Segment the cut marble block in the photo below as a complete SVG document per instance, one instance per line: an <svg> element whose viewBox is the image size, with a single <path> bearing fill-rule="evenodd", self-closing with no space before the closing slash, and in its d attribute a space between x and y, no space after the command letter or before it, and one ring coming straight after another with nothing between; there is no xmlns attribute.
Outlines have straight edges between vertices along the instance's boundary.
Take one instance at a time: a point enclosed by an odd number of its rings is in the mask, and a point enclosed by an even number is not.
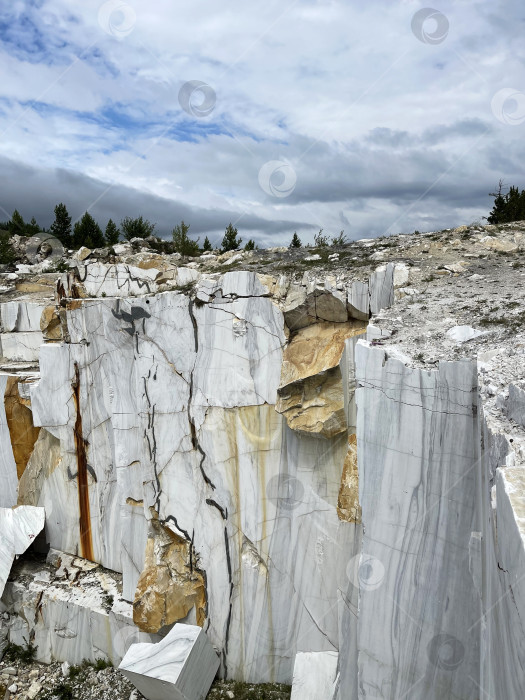
<svg viewBox="0 0 525 700"><path fill-rule="evenodd" d="M476 367L473 362L440 362L438 370L430 372L409 367L378 349L359 341L356 347L356 389L359 492L364 530L361 555L349 564L349 578L360 591L357 626L359 697L441 700L445 698L472 700L479 697L479 637L480 603L473 589L469 545L472 532L477 531L476 495L479 483L478 401Z"/></svg>
<svg viewBox="0 0 525 700"><path fill-rule="evenodd" d="M0 320L3 332L23 332L40 331L40 321L42 313L48 302L44 301L36 302L32 302L21 300L16 300L0 304Z"/></svg>
<svg viewBox="0 0 525 700"><path fill-rule="evenodd" d="M1 353L2 357L9 360L26 361L34 361L38 360L40 346L43 344L43 334L39 331L28 331L12 333L0 333Z"/></svg>
<svg viewBox="0 0 525 700"><path fill-rule="evenodd" d="M43 508L28 506L21 506L17 508L0 508L0 595L2 594L15 557L26 551L43 528L45 520L45 512Z"/></svg>
<svg viewBox="0 0 525 700"><path fill-rule="evenodd" d="M216 653L203 630L196 626L176 624L166 637L156 644L142 643L131 645L118 668L148 700L204 700L219 668L219 659Z"/></svg>
<svg viewBox="0 0 525 700"><path fill-rule="evenodd" d="M393 281L395 264L390 263L379 267L371 276L369 281L370 303L370 310L372 314L378 314L382 309L386 309L391 307L394 301L394 285Z"/></svg>
<svg viewBox="0 0 525 700"><path fill-rule="evenodd" d="M36 647L36 660L43 663L58 661L79 664L86 660L94 662L99 658L109 660L114 666L118 665L131 645L140 642L157 642L160 636L141 632L134 624L132 618L132 605L121 599L119 576L86 560L51 549L47 561L21 559L15 563L0 602L0 612L7 612L7 621L2 621L7 629L10 642L23 646L32 638Z"/></svg>
<svg viewBox="0 0 525 700"><path fill-rule="evenodd" d="M333 700L336 688L338 657L338 652L304 652L296 654L294 667L291 700Z"/></svg>

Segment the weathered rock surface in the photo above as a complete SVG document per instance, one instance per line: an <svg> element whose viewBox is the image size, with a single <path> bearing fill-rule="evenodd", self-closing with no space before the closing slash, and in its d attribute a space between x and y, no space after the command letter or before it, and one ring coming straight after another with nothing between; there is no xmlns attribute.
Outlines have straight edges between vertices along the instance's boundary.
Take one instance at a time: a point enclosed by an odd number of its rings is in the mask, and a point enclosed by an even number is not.
<svg viewBox="0 0 525 700"><path fill-rule="evenodd" d="M2 594L15 557L24 553L44 527L45 516L44 509L27 506L22 506L15 508L0 508L0 595Z"/></svg>
<svg viewBox="0 0 525 700"><path fill-rule="evenodd" d="M42 658L78 659L119 656L106 634L147 635L176 622L201 625L220 655L220 675L241 680L290 682L297 653L338 654L337 700L376 698L522 698L525 685L521 660L524 652L523 517L525 307L522 297L521 227L510 225L355 242L333 252L269 251L192 260L156 254L137 242L109 254L95 251L60 278L56 299L51 297L50 275L20 270L14 278L3 277L5 301L0 311L8 355L3 354L0 471L2 505L36 505L46 509L45 536L63 560L56 573L23 573L16 564L2 600L9 618L9 639L20 643L34 633ZM107 568L105 572L78 566L78 554ZM483 244L486 232L501 243L497 255ZM118 578L102 593L104 577ZM85 596L79 605L77 580ZM55 623L65 636L52 635ZM66 609L76 615L65 623Z"/></svg>

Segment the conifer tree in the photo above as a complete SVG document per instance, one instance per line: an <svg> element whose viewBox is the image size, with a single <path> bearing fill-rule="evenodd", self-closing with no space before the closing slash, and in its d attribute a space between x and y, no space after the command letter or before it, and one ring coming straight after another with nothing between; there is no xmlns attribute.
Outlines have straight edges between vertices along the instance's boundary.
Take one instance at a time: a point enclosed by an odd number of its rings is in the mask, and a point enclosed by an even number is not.
<svg viewBox="0 0 525 700"><path fill-rule="evenodd" d="M89 248L95 248L104 247L105 243L104 236L100 227L91 215L87 212L85 212L81 219L75 223L73 233L73 247L78 249L82 246L85 246Z"/></svg>
<svg viewBox="0 0 525 700"><path fill-rule="evenodd" d="M107 246L112 246L118 243L120 234L120 232L118 228L111 218L108 221L105 231L105 241Z"/></svg>
<svg viewBox="0 0 525 700"><path fill-rule="evenodd" d="M190 225L187 225L183 220L172 230L172 237L175 251L186 256L194 256L198 255L200 251L198 243L198 240L191 239L188 235Z"/></svg>
<svg viewBox="0 0 525 700"><path fill-rule="evenodd" d="M59 203L54 207L55 218L49 230L49 232L61 242L66 248L70 248L72 244L72 235L71 218L64 203Z"/></svg>
<svg viewBox="0 0 525 700"><path fill-rule="evenodd" d="M125 239L129 241L133 238L139 238L143 239L147 238L152 234L156 224L153 224L141 216L135 219L129 216L122 219L120 227Z"/></svg>
<svg viewBox="0 0 525 700"><path fill-rule="evenodd" d="M26 229L27 227L21 214L15 209L9 223L9 231L10 235L18 235L25 236L27 232Z"/></svg>
<svg viewBox="0 0 525 700"><path fill-rule="evenodd" d="M239 248L242 242L242 238L238 238L238 232L237 228L233 227L231 221L225 231L221 246L223 253L231 250L235 250Z"/></svg>
<svg viewBox="0 0 525 700"><path fill-rule="evenodd" d="M297 232L294 232L292 239L289 246L291 248L298 248L302 247L302 243L301 240L298 235Z"/></svg>
<svg viewBox="0 0 525 700"><path fill-rule="evenodd" d="M210 241L209 240L208 236L206 236L204 240L203 247L203 249L202 247L203 252L211 251L213 249Z"/></svg>

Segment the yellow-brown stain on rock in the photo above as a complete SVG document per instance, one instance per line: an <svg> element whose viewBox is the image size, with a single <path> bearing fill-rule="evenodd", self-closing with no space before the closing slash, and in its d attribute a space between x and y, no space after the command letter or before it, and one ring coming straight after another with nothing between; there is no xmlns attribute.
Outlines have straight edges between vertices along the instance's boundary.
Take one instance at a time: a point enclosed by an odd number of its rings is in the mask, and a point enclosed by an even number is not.
<svg viewBox="0 0 525 700"><path fill-rule="evenodd" d="M163 627L185 618L194 607L198 626L203 626L206 618L206 589L203 574L196 566L196 558L191 542L179 536L154 518L150 522L150 529L146 546L144 568L139 578L133 604L133 621L144 632L155 633Z"/></svg>
<svg viewBox="0 0 525 700"><path fill-rule="evenodd" d="M39 505L39 500L45 482L61 462L62 456L60 441L44 428L41 428L33 450L24 472L19 482L18 505L30 505L35 506Z"/></svg>
<svg viewBox="0 0 525 700"><path fill-rule="evenodd" d="M341 359L347 338L366 333L366 323L358 321L343 323L319 323L309 326L298 331L284 350L281 374L280 387L283 387L293 382L310 377L337 366Z"/></svg>
<svg viewBox="0 0 525 700"><path fill-rule="evenodd" d="M34 426L32 412L29 406L29 401L20 397L18 386L20 379L15 376L10 376L7 380L4 396L6 418L9 431L12 449L17 469L18 480L22 477L40 432L40 428Z"/></svg>
<svg viewBox="0 0 525 700"><path fill-rule="evenodd" d="M276 410L284 415L290 428L298 433L314 435L324 438L331 438L346 431L347 425L345 410L345 399L340 364L347 338L363 334L366 330L366 323L361 321L352 321L344 323L318 323L301 329L297 332L284 350L280 384Z"/></svg>
<svg viewBox="0 0 525 700"><path fill-rule="evenodd" d="M361 523L361 507L359 501L359 485L357 455L357 439L355 434L349 435L348 446L348 451L344 462L338 501L337 511L340 520L357 523Z"/></svg>
<svg viewBox="0 0 525 700"><path fill-rule="evenodd" d="M61 322L58 310L55 305L49 305L43 309L40 321L40 328L43 334L43 337L47 340L62 340L62 335Z"/></svg>

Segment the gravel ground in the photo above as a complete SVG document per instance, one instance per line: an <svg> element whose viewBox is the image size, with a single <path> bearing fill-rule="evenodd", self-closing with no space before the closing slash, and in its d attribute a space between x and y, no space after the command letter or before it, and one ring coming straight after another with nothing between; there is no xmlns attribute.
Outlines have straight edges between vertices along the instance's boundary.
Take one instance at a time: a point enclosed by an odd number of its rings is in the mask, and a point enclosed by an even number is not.
<svg viewBox="0 0 525 700"><path fill-rule="evenodd" d="M71 667L66 664L55 663L48 665L35 662L22 661L9 650L0 665L0 696L10 700L96 700L142 700L143 696L133 686L118 670L112 667L106 667L104 662ZM216 681L206 700L290 700L290 687L282 685L256 685L233 682Z"/></svg>

